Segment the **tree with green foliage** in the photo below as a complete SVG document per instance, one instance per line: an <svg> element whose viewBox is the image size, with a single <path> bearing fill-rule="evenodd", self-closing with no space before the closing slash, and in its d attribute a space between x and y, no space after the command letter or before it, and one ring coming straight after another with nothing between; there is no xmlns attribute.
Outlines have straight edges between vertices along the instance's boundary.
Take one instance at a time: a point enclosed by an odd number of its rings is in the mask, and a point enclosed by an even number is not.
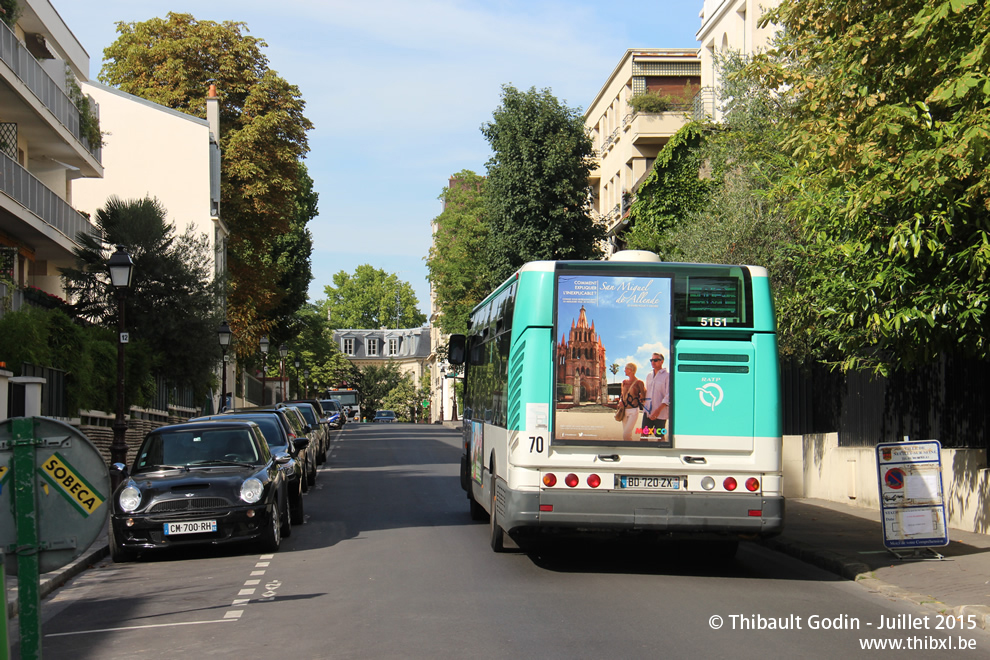
<svg viewBox="0 0 990 660"><path fill-rule="evenodd" d="M391 361L378 365L370 365L363 367L360 371L357 384L362 400L361 406L363 415L370 420L374 415L375 410L388 408L385 403L390 393L398 387L403 378L396 363Z"/></svg>
<svg viewBox="0 0 990 660"><path fill-rule="evenodd" d="M483 261L478 256L484 253L488 232L484 211L484 178L469 170L463 170L452 177L451 185L443 190L440 198L443 203L443 212L433 220L434 229L433 240L427 260L430 281L434 292L436 305L441 313L436 322L441 331L448 334L465 333L470 310L483 299L489 289Z"/></svg>
<svg viewBox="0 0 990 660"><path fill-rule="evenodd" d="M715 130L699 123L690 123L683 127L669 139L656 158L653 168L641 185L630 211L630 229L623 237L627 248L652 251L669 261L683 260L676 243L671 240L670 231L682 221L688 213L705 207L714 183L711 176L698 176L705 165L698 150L706 132Z"/></svg>
<svg viewBox="0 0 990 660"><path fill-rule="evenodd" d="M214 369L220 356L215 331L222 319L218 315L218 288L213 280L212 253L207 236L196 236L191 225L183 235L177 235L159 201L151 199L124 201L112 196L97 213L94 222L104 239L88 234L80 234L75 252L76 267L62 269L62 276L76 315L103 327L116 328L119 307L115 291L109 281L106 264L116 245L125 246L134 263L132 285L124 301L126 326L131 336L146 343L153 357L152 369L171 383L192 386L198 399L205 395L214 379Z"/></svg>
<svg viewBox="0 0 990 660"><path fill-rule="evenodd" d="M22 364L42 365L65 371L67 411L72 417L80 410L113 411L116 405L117 351L116 329L80 323L61 310L47 310L32 306L25 306L16 312L8 312L0 318L0 358L15 375L21 375ZM155 387L151 371L153 357L147 343L136 337L129 345L125 364L126 376L125 404L145 405L151 402Z"/></svg>
<svg viewBox="0 0 990 660"><path fill-rule="evenodd" d="M423 399L420 392L416 387L411 374L406 373L402 375L397 384L388 393L382 401L382 408L394 410L400 421L409 422L415 422Z"/></svg>
<svg viewBox="0 0 990 660"><path fill-rule="evenodd" d="M800 255L804 294L805 324L840 351L843 368L870 367L882 373L930 362L935 356L951 351L978 358L990 357L987 308L990 303L990 234L987 160L990 126L990 6L976 0L886 0L876 3L827 0L784 0L763 19L782 28L776 47L756 59L751 68L790 108L782 123L783 147L794 163L774 189L801 221L808 244Z"/></svg>
<svg viewBox="0 0 990 660"><path fill-rule="evenodd" d="M593 148L580 111L560 103L549 90L521 92L510 85L503 85L501 103L493 113L493 120L482 125L481 130L494 152L488 163L484 197L489 231L485 256L488 288L497 286L525 262L539 260L600 258L600 243L604 238L604 228L591 220L589 203Z"/></svg>
<svg viewBox="0 0 990 660"><path fill-rule="evenodd" d="M397 275L365 264L357 267L353 275L341 270L333 276L334 286L325 286L327 299L319 303L331 328L374 329L383 328L413 328L422 326L428 320L418 309L419 302L410 284L398 279Z"/></svg>
<svg viewBox="0 0 990 660"><path fill-rule="evenodd" d="M299 163L308 150L307 133L313 126L305 116L300 90L270 69L262 50L266 42L248 35L245 23L198 21L190 14L169 13L167 17L132 23L117 22L118 39L104 51L105 60L99 76L101 82L156 103L200 117L205 117L207 88L215 82L220 100L221 194L223 218L230 228L228 316L239 355L256 354L259 336L271 333L293 302L303 300L305 265L294 264L295 260L309 261L309 252L296 252L306 246L298 227L301 195L306 197L307 178ZM275 237L295 234L295 238L282 240Z"/></svg>

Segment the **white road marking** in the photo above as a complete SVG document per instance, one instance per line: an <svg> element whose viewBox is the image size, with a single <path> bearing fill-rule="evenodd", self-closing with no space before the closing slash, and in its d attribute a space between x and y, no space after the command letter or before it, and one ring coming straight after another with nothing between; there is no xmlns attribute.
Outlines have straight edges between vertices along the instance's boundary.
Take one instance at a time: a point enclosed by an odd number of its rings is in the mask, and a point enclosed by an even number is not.
<svg viewBox="0 0 990 660"><path fill-rule="evenodd" d="M162 624L153 624L89 630L70 632L46 634L45 637L54 637L98 633L132 630L160 628L182 626L233 622L236 619L222 619L220 620L197 621L189 622L182 622Z"/></svg>
<svg viewBox="0 0 990 660"><path fill-rule="evenodd" d="M225 619L236 619L240 618L243 613L243 610L231 610L226 612L224 616Z"/></svg>

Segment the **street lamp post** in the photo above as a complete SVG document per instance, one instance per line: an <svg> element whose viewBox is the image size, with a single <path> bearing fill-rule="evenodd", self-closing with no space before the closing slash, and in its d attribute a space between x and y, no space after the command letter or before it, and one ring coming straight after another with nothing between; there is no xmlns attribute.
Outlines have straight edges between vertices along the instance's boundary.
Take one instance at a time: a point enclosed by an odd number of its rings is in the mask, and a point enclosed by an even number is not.
<svg viewBox="0 0 990 660"><path fill-rule="evenodd" d="M286 369L285 364L285 360L288 354L288 348L286 344L281 344L279 350L280 358L280 375L282 400L286 400L285 383Z"/></svg>
<svg viewBox="0 0 990 660"><path fill-rule="evenodd" d="M300 361L297 357L294 361L296 379L297 383L296 395L298 398L301 392L299 374Z"/></svg>
<svg viewBox="0 0 990 660"><path fill-rule="evenodd" d="M227 351L232 338L232 333L226 319L217 330L218 339L222 352L222 370L221 401L217 411L222 412L226 409L227 403L226 378L227 366Z"/></svg>
<svg viewBox="0 0 990 660"><path fill-rule="evenodd" d="M441 424L444 420L444 402L445 394L446 372L446 368L442 366L440 368L440 395L439 418Z"/></svg>
<svg viewBox="0 0 990 660"><path fill-rule="evenodd" d="M127 458L126 430L127 426L124 417L125 397L124 393L125 381L124 354L125 345L130 340L125 330L125 300L126 294L132 283L133 269L133 262L125 247L119 244L107 263L112 286L116 289L118 301L118 345L117 368L117 400L115 420L113 426L113 438L110 450L111 464L126 464ZM121 474L118 470L113 474Z"/></svg>
<svg viewBox="0 0 990 660"><path fill-rule="evenodd" d="M265 405L266 391L266 374L267 356L270 343L267 336L262 336L260 340L260 348L263 358L262 381L263 388L261 405Z"/></svg>
<svg viewBox="0 0 990 660"><path fill-rule="evenodd" d="M303 373L304 377L304 394L303 398L308 398L308 381L310 374L310 370L305 368Z"/></svg>

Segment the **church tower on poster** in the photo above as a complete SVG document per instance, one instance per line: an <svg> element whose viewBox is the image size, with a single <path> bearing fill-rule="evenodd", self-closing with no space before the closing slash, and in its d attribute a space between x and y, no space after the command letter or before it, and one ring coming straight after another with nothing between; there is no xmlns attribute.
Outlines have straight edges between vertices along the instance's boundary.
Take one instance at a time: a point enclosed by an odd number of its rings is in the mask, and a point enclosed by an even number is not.
<svg viewBox="0 0 990 660"><path fill-rule="evenodd" d="M572 326L567 336L561 336L557 349L557 379L559 385L571 385L570 395L564 394L562 399L577 405L583 403L605 403L607 398L607 383L605 359L605 349L597 333L593 321L589 324L585 307L581 306L577 321L572 320ZM567 392L567 388L558 388L559 391Z"/></svg>

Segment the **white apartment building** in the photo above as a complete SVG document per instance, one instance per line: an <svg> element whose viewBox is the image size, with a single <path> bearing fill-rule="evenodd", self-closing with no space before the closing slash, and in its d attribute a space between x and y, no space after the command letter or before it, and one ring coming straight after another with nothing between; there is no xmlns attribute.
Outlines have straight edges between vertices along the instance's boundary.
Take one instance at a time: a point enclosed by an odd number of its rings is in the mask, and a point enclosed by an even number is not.
<svg viewBox="0 0 990 660"><path fill-rule="evenodd" d="M217 96L206 89L208 119L202 119L140 98L101 84L89 82L82 88L99 103L104 136L103 159L105 173L102 179L76 181L73 185L73 197L77 208L94 216L112 195L126 201L151 197L160 201L179 236L192 224L196 235L207 235L213 248L215 275L222 278L226 271L226 249L228 229L220 217L220 182L219 113Z"/></svg>
<svg viewBox="0 0 990 660"><path fill-rule="evenodd" d="M716 66L716 53L734 51L747 55L753 54L767 47L777 30L773 24L761 29L758 24L766 9L778 6L781 0L705 0L699 16L702 23L696 36L701 45L700 49L702 90L699 99L703 104L703 112L716 120L722 116L715 102L719 85L719 73Z"/></svg>
<svg viewBox="0 0 990 660"><path fill-rule="evenodd" d="M691 119L693 97L701 85L701 63L697 49L631 49L625 53L585 113L585 126L592 138L596 161L591 176L593 217L606 226L608 233L606 256L621 248L621 235L627 226L629 208L637 189L652 168L657 155L672 135ZM658 92L678 100L668 111L657 113L637 113L629 104L630 98L647 92Z"/></svg>
<svg viewBox="0 0 990 660"><path fill-rule="evenodd" d="M99 112L94 102L90 113L82 113L76 103L83 97L78 87L88 79L89 56L48 0L20 0L21 13L15 25L0 24L0 301L0 315L7 309L19 309L28 294L36 295L34 288L64 298L59 268L74 265L73 250L78 247L77 236L81 233L98 234L90 220L76 209L72 195L72 181L87 178L98 178L104 175L99 139L87 140L86 127Z"/></svg>

